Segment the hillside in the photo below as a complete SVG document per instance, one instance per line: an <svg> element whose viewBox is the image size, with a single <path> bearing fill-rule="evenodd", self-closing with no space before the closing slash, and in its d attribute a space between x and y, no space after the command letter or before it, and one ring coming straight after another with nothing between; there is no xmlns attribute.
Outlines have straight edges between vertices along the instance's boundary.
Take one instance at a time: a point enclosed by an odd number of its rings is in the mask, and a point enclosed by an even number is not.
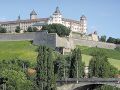
<svg viewBox="0 0 120 90"><path fill-rule="evenodd" d="M98 48L94 47L80 46L76 46L79 47L81 49L82 53L83 54L87 55L91 55L92 52L94 52L94 50L99 50L99 49L104 51L105 52L107 57L110 58L120 60L120 52L115 50L110 49Z"/></svg>
<svg viewBox="0 0 120 90"><path fill-rule="evenodd" d="M30 41L3 41L1 42L0 43L0 60L7 59L7 60L11 59L18 58L26 60L29 60L31 63L32 64L36 63L37 52L36 51L37 46L32 45ZM108 58L111 64L118 68L120 71L120 52L114 50L104 49L103 50L108 54L106 55L110 58ZM90 56L90 53L96 48L81 46L78 47L81 48L82 52L82 56L83 60L84 61L86 65L88 65L90 60L92 56Z"/></svg>
<svg viewBox="0 0 120 90"><path fill-rule="evenodd" d="M120 70L120 59L118 60L119 59L114 59L108 58L109 62L114 66ZM88 55L82 54L82 59L85 63L86 66L90 65L89 64L90 59L91 61L92 56Z"/></svg>
<svg viewBox="0 0 120 90"><path fill-rule="evenodd" d="M81 50L82 54L82 58L86 65L87 67L89 63L89 62L92 57L93 56L90 56L92 52L94 52L95 49L99 49L103 50L106 54L110 63L120 70L120 52L119 52L115 50L108 49L98 48L92 47L80 46L76 46L79 47Z"/></svg>
<svg viewBox="0 0 120 90"><path fill-rule="evenodd" d="M0 42L0 60L7 59L11 59L18 58L26 60L28 60L32 63L33 63L37 62L35 61L37 56L37 52L35 52L35 51L37 47L33 45L28 41L9 41L5 42L7 41L4 41Z"/></svg>

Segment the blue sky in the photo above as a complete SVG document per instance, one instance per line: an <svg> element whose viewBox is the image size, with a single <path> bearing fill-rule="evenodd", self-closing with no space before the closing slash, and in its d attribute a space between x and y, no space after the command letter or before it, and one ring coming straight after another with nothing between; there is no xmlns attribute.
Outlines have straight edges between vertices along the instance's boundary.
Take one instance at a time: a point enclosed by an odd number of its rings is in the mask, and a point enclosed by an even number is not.
<svg viewBox="0 0 120 90"><path fill-rule="evenodd" d="M18 15L20 14L22 20L23 19L28 19L29 17L29 13L34 9L38 14L40 18L43 17L49 17L54 11L57 5L60 9L62 13L63 17L70 18L77 20L79 20L81 15L83 14L87 17L88 21L88 32L90 33L96 30L97 31L99 35L107 35L107 37L112 36L110 37L120 38L120 0L0 0L0 21L11 20L16 20Z"/></svg>

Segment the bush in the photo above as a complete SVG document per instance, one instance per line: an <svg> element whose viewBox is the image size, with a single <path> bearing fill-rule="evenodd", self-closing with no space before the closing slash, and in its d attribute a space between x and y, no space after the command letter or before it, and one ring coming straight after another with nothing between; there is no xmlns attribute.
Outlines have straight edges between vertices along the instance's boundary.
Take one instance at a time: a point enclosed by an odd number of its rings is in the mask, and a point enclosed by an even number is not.
<svg viewBox="0 0 120 90"><path fill-rule="evenodd" d="M120 47L116 47L115 50L120 52Z"/></svg>
<svg viewBox="0 0 120 90"><path fill-rule="evenodd" d="M15 30L16 33L20 33L20 29L21 30L19 26L17 26Z"/></svg>
<svg viewBox="0 0 120 90"><path fill-rule="evenodd" d="M42 30L48 30L48 33L56 33L61 37L69 36L70 32L70 29L65 26L61 24L48 24L50 25L46 25L42 27Z"/></svg>
<svg viewBox="0 0 120 90"><path fill-rule="evenodd" d="M0 27L0 33L6 33L7 32L6 28Z"/></svg>
<svg viewBox="0 0 120 90"><path fill-rule="evenodd" d="M27 32L36 32L38 29L35 27L28 27Z"/></svg>

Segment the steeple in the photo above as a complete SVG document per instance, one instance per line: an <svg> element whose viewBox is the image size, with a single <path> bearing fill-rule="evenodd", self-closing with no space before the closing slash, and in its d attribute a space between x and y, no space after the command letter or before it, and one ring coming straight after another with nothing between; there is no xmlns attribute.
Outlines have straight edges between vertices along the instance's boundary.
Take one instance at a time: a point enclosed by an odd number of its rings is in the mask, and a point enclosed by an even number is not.
<svg viewBox="0 0 120 90"><path fill-rule="evenodd" d="M30 14L30 19L37 19L37 14L34 9L33 9L31 13Z"/></svg>
<svg viewBox="0 0 120 90"><path fill-rule="evenodd" d="M18 20L20 20L21 19L19 14L17 21Z"/></svg>
<svg viewBox="0 0 120 90"><path fill-rule="evenodd" d="M30 14L31 15L37 15L37 14L34 9L33 10Z"/></svg>
<svg viewBox="0 0 120 90"><path fill-rule="evenodd" d="M54 12L50 18L49 21L50 24L54 23L61 24L62 24L62 15L60 11L58 6L57 6Z"/></svg>
<svg viewBox="0 0 120 90"><path fill-rule="evenodd" d="M83 15L79 18L82 20L87 20L86 16L84 15Z"/></svg>
<svg viewBox="0 0 120 90"><path fill-rule="evenodd" d="M80 32L83 34L87 33L87 19L85 15L82 15L80 18Z"/></svg>
<svg viewBox="0 0 120 90"><path fill-rule="evenodd" d="M58 6L57 5L55 12L52 14L54 15L58 14L61 15L61 13Z"/></svg>

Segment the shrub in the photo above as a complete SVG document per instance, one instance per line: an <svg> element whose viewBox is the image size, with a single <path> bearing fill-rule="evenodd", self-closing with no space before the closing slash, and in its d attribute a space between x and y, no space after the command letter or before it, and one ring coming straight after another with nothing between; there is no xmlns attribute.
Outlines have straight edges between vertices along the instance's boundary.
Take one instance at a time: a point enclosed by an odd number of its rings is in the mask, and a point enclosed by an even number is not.
<svg viewBox="0 0 120 90"><path fill-rule="evenodd" d="M50 25L46 25L42 27L42 30L48 30L48 33L56 33L61 37L69 36L70 32L70 29L65 26L61 24L48 24Z"/></svg>

